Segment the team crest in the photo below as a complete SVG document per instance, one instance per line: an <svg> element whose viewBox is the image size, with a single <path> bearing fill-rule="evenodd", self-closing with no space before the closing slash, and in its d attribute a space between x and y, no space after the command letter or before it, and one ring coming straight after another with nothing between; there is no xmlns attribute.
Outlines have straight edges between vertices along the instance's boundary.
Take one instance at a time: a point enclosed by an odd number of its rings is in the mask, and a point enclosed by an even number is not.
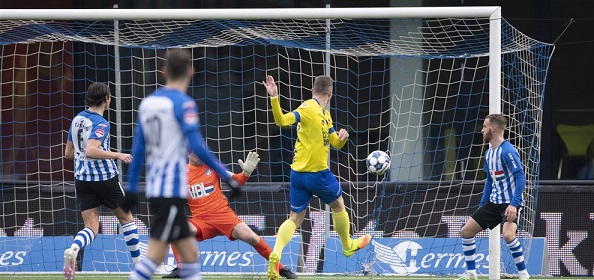
<svg viewBox="0 0 594 280"><path fill-rule="evenodd" d="M207 176L211 176L212 174L211 170L209 168L208 170L207 168L206 173Z"/></svg>

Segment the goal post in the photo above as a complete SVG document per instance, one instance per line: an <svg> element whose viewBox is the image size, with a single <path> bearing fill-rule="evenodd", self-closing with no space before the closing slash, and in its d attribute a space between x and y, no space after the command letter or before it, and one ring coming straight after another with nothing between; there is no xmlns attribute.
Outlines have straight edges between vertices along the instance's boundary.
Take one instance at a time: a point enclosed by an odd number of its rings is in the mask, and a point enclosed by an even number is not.
<svg viewBox="0 0 594 280"><path fill-rule="evenodd" d="M243 197L230 203L240 216L270 243L288 211L289 166L296 129L275 127L261 82L266 74L274 75L279 87L282 109L288 112L310 96L314 76L328 73L336 82L330 110L337 129L346 128L352 136L344 149L330 151L330 168L342 184L353 235L372 233L375 242L350 260L343 257L325 205L314 197L306 221L285 251L282 262L303 273L456 274L465 268L458 231L464 220L477 208L484 182L481 163L484 144L476 137L486 113L504 113L511 122L507 137L518 149L527 174L526 205L519 226L529 262L539 179L540 141L544 87L553 46L530 38L502 19L500 6L483 7L329 8L289 9L133 9L88 9L84 10L0 9L0 32L2 92L1 179L6 206L1 209L4 228L0 232L0 248L42 256L42 260L28 258L29 262L49 261L82 225L74 200L71 164L62 159L65 134L74 115L84 108L81 99L89 82L106 82L115 91L115 103L105 117L111 122L114 148L125 153L130 150L133 123L140 100L162 84L159 68L164 50L173 47L191 48L196 73L188 94L197 101L206 144L234 171L238 171L236 162L252 149L260 152L262 160ZM90 245L80 262L83 271L129 271L124 242L110 213L102 209L102 236ZM224 249L250 260L249 265L222 268L217 256L202 255L206 272L265 272L265 263L256 256L240 253L251 249L220 239L200 245L205 253ZM489 242L476 250L488 260L489 279L499 279L501 270L514 272L513 259L501 251L499 228L489 234ZM391 152L392 166L385 178L367 174L364 163L367 153L379 149ZM422 268L421 261L432 262L432 254L450 256L452 267ZM51 249L28 246L38 239L51 236L66 237L51 241ZM150 224L146 201L135 217L138 223ZM25 268L6 268L10 271L35 270L33 264ZM46 264L47 271L62 264ZM141 227L144 234L150 229Z"/></svg>

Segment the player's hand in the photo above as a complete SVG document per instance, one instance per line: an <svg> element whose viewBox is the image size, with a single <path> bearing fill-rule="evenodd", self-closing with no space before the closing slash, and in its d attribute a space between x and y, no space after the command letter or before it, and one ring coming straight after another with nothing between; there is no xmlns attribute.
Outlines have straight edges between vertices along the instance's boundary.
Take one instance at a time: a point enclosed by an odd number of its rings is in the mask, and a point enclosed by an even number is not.
<svg viewBox="0 0 594 280"><path fill-rule="evenodd" d="M273 77L269 75L267 75L265 81L262 81L262 83L265 87L270 97L273 97L278 96L278 89L276 85Z"/></svg>
<svg viewBox="0 0 594 280"><path fill-rule="evenodd" d="M349 133L344 129L341 129L339 130L337 135L338 135L340 141L342 141L348 138L349 137Z"/></svg>
<svg viewBox="0 0 594 280"><path fill-rule="evenodd" d="M240 159L239 158L238 163L242 169L244 174L249 177L257 166L260 160L259 155L255 152L249 152L245 160L245 162Z"/></svg>
<svg viewBox="0 0 594 280"><path fill-rule="evenodd" d="M125 194L124 198L120 201L120 207L124 212L128 213L131 209L135 207L138 202L137 193L130 192L126 191Z"/></svg>
<svg viewBox="0 0 594 280"><path fill-rule="evenodd" d="M505 214L507 218L507 222L513 222L517 217L517 209L515 206L509 205L506 209Z"/></svg>
<svg viewBox="0 0 594 280"><path fill-rule="evenodd" d="M132 157L131 154L121 153L120 152L117 156L117 159L124 162L128 164L132 161Z"/></svg>

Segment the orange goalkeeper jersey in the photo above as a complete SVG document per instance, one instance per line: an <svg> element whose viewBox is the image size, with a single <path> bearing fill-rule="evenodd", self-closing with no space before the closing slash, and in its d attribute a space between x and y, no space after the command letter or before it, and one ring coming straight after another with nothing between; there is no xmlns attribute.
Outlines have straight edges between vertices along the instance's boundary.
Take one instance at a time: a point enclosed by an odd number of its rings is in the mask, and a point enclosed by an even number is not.
<svg viewBox="0 0 594 280"><path fill-rule="evenodd" d="M220 184L220 180L216 173L204 164L199 166L188 164L188 186L189 192L188 201L192 216L193 217L199 217L209 213L215 212L219 209L223 209L229 206L228 201L222 191ZM241 185L244 185L249 177L246 176L242 173L238 174L232 174L233 178Z"/></svg>

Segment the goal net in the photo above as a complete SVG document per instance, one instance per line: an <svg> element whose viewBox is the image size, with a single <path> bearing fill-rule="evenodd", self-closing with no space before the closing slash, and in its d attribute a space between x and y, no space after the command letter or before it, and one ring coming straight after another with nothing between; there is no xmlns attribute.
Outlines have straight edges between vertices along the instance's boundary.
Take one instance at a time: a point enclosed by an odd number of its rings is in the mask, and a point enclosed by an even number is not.
<svg viewBox="0 0 594 280"><path fill-rule="evenodd" d="M84 92L91 82L107 82L115 98L104 116L111 123L112 149L130 153L133 125L140 100L163 84L161 68L165 49L173 47L190 48L196 71L188 93L198 104L203 133L210 148L235 172L241 171L236 162L250 151L258 151L262 160L240 197L229 204L243 220L272 246L277 229L289 214L289 176L296 133L296 126L279 128L274 123L268 98L261 83L268 74L276 79L285 113L296 108L301 102L310 98L314 76L328 74L335 80L333 98L329 105L335 129L345 128L351 136L343 149L330 151L330 168L342 185L354 236L373 234L372 244L349 259L344 257L326 205L313 198L305 221L284 251L281 263L300 273L395 274L456 274L465 271L459 229L477 207L484 187L483 154L487 147L479 131L487 113L501 111L509 120L508 140L518 148L526 173L525 206L518 221L527 264L540 261L531 253L539 175L543 93L553 46L531 39L500 18L489 19L490 11L457 8L413 8L351 9L151 11L81 11L83 19L73 20L79 12L49 11L21 13L20 19L3 9L0 23L1 99L0 176L2 204L0 211L0 250L9 265L0 264L0 271L61 271L63 250L69 246L74 235L84 227L75 200L72 162L62 157L70 122L83 109ZM116 218L107 209L101 208L100 234L79 256L77 267L83 271L129 272L133 265ZM247 244L220 237L199 244L204 272L264 273L268 263ZM392 157L391 169L384 177L367 173L364 159L373 150L387 151ZM477 235L477 269L483 275L489 271L487 232ZM150 217L145 200L134 213L142 241L146 245ZM501 271L515 273L513 258L502 241ZM494 54L489 45L494 32L492 22L500 24L501 45ZM161 272L175 266L170 253ZM341 16L331 16L332 11L346 12ZM124 175L128 166L120 165Z"/></svg>

